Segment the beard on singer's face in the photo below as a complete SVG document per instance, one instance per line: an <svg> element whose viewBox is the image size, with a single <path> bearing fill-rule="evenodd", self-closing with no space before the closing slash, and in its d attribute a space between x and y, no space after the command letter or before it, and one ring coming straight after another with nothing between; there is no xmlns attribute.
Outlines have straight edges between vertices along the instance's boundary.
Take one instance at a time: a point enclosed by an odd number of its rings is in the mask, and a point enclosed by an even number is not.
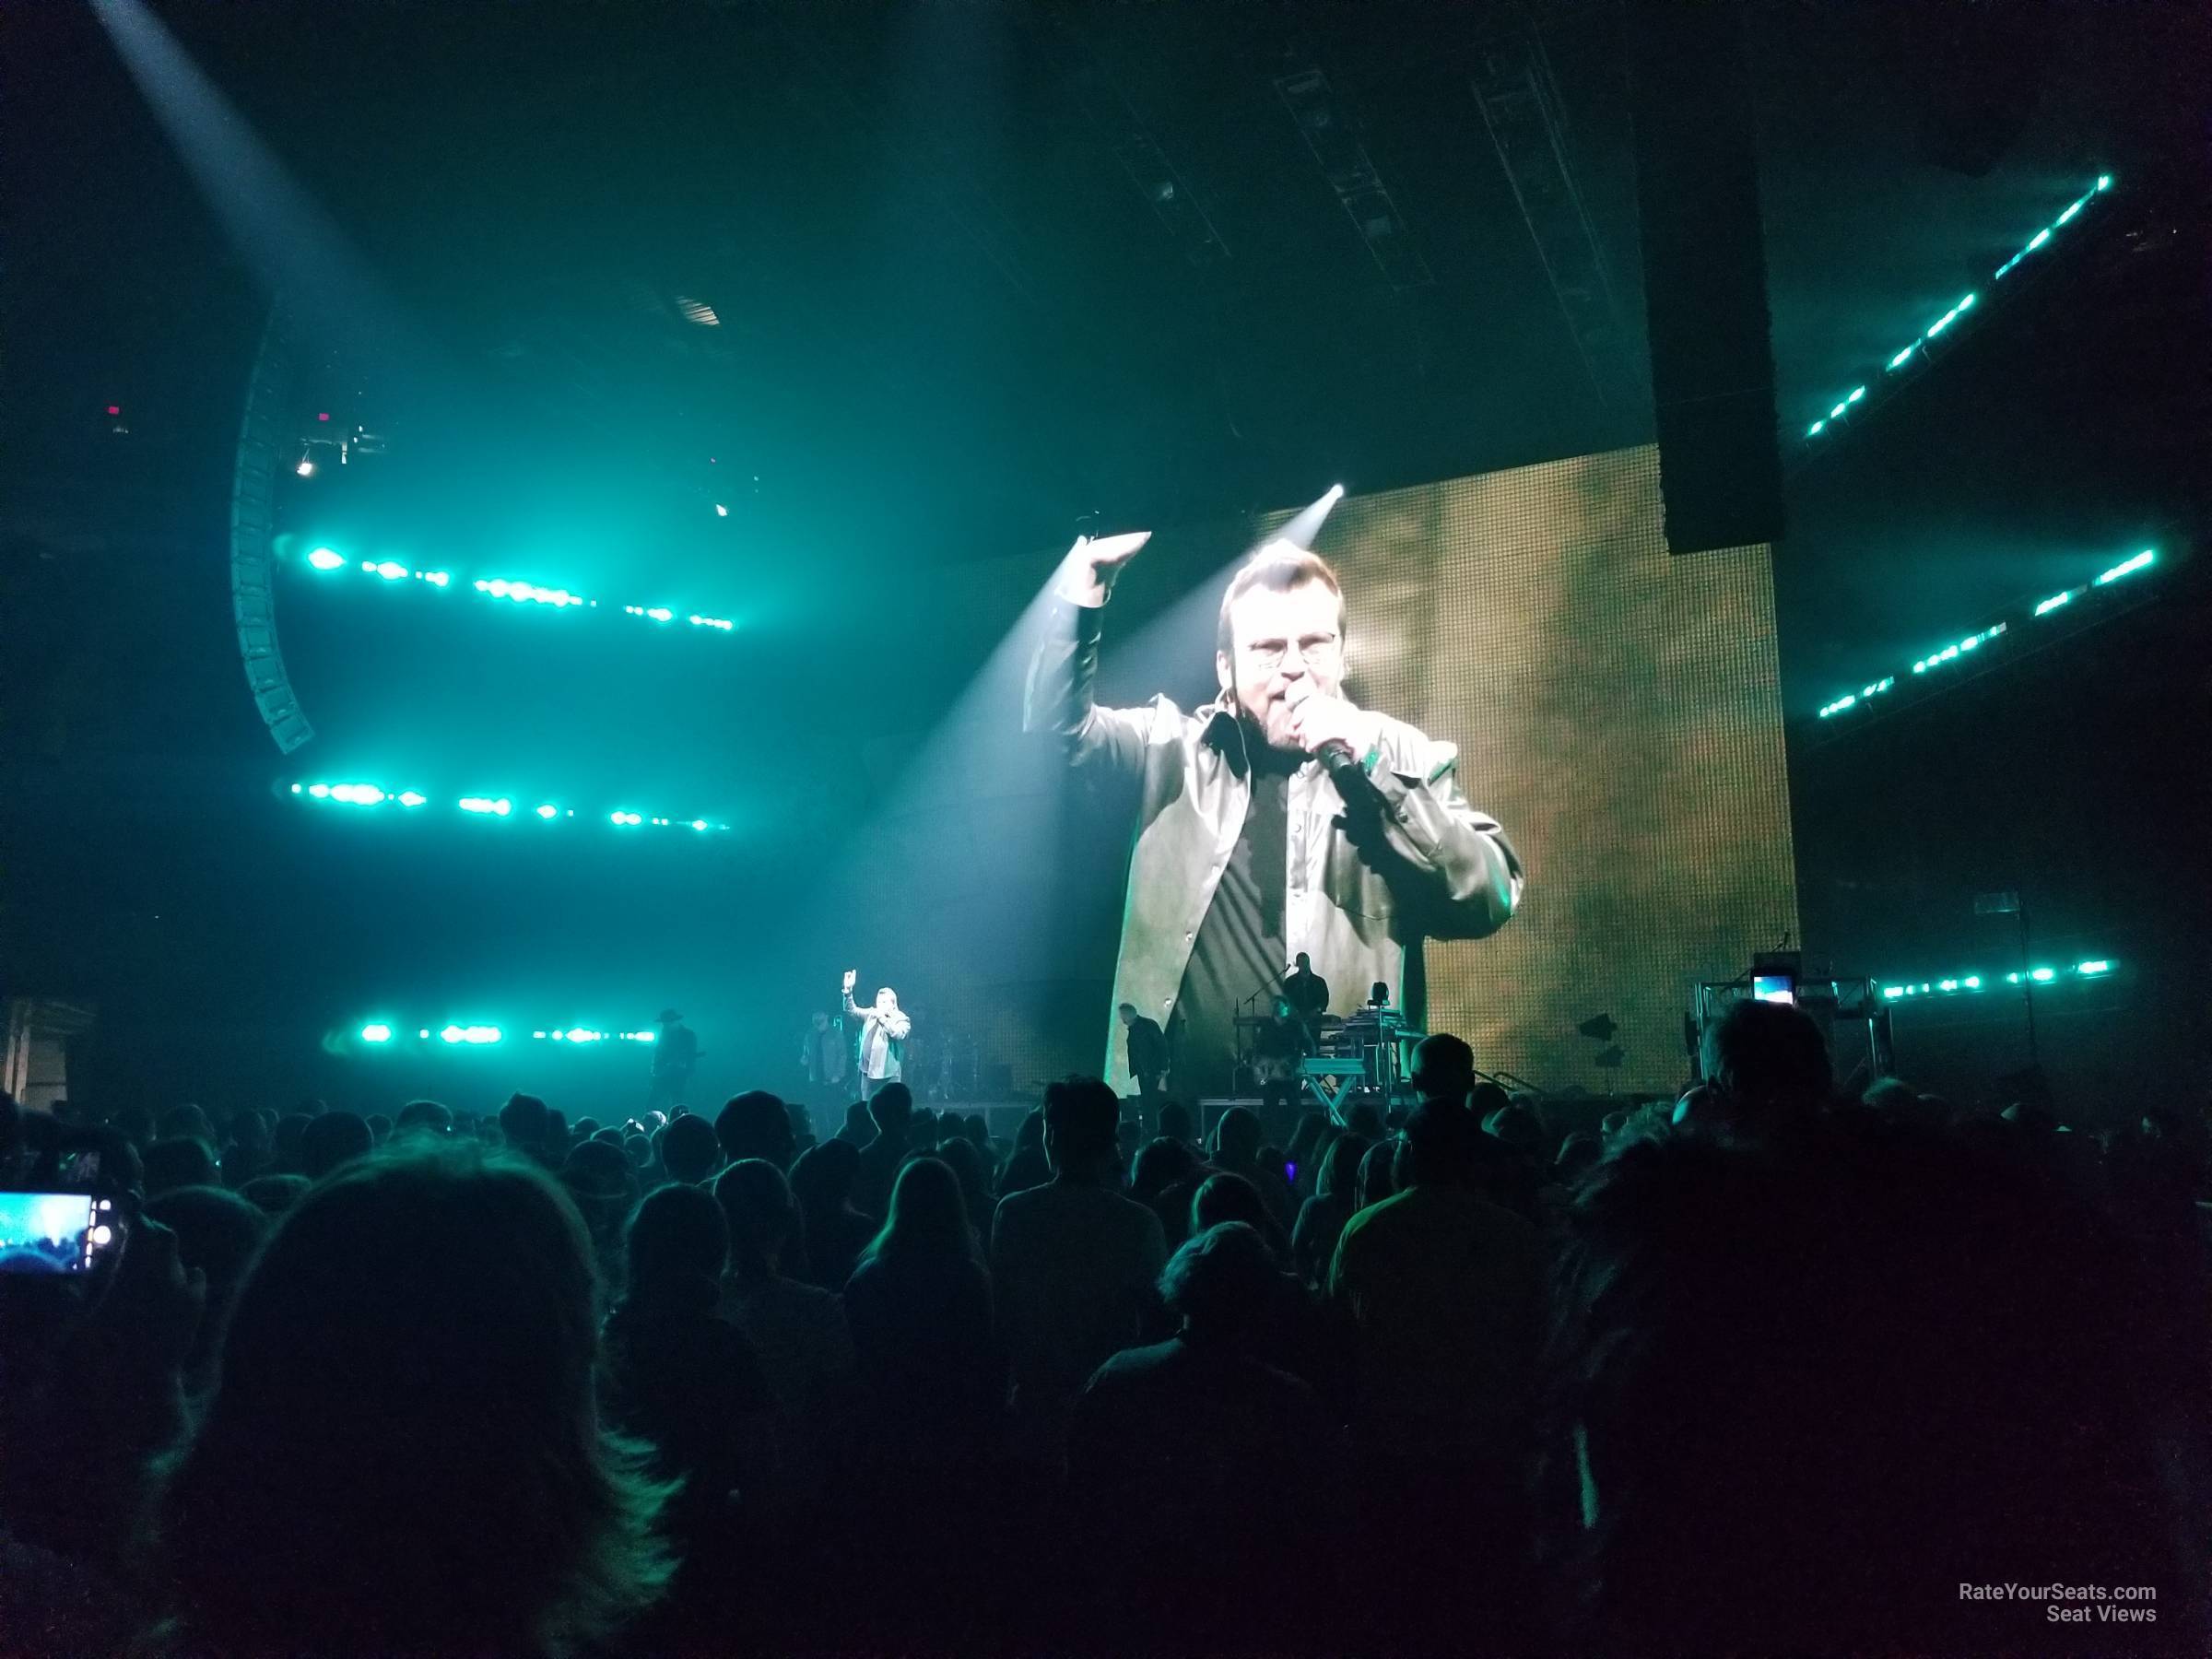
<svg viewBox="0 0 2212 1659"><path fill-rule="evenodd" d="M1307 751L1291 735L1292 697L1341 695L1336 684L1311 672L1296 681L1275 677L1257 681L1240 681L1234 688L1235 705L1248 735L1280 755L1303 757ZM1295 689L1301 685L1306 689L1301 693Z"/></svg>

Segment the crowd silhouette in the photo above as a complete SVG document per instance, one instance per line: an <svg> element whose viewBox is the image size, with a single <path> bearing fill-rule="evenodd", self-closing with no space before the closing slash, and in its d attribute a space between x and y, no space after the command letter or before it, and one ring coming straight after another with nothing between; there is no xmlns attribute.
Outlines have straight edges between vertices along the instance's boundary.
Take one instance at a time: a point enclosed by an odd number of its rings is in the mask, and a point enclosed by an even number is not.
<svg viewBox="0 0 2212 1659"><path fill-rule="evenodd" d="M2029 1101L1963 1112L1895 1080L1839 1099L1818 1028L1795 1009L1747 1002L1710 1029L1694 1088L1573 1129L1481 1080L1464 1041L1434 1036L1417 1053L1418 1107L1303 1118L1281 1150L1243 1107L1207 1127L1166 1101L1153 1138L1132 1145L1126 1103L1096 1078L1056 1082L1009 1138L887 1086L823 1142L773 1093L741 1093L716 1112L601 1123L520 1092L482 1116L423 1100L381 1113L119 1110L100 1122L0 1108L0 1171L18 1189L79 1177L125 1199L126 1241L89 1275L0 1275L0 1655L1533 1653L2203 1652L2212 1488L2205 1121L2160 1110L2098 1133ZM2044 1600L1968 1595L1988 1584L2102 1588L2084 1622L2048 1618Z"/></svg>

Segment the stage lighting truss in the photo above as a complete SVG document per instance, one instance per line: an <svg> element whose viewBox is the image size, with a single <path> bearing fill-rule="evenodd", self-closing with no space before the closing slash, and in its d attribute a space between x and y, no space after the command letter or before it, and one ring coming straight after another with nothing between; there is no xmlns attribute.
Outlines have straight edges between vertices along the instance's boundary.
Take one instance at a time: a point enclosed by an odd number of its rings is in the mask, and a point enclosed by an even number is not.
<svg viewBox="0 0 2212 1659"><path fill-rule="evenodd" d="M388 446L387 439L358 423L348 428L335 422L329 411L319 411L304 426L300 439L295 446L299 453L292 470L300 477L312 477L331 465L348 467L357 457L386 453Z"/></svg>
<svg viewBox="0 0 2212 1659"><path fill-rule="evenodd" d="M397 1047L486 1047L522 1038L521 1030L474 1020L452 1019L412 1027L387 1017L369 1020L358 1028L358 1041L369 1048L381 1050ZM620 1030L579 1026L535 1029L529 1033L532 1041L558 1042L580 1050L606 1043L654 1044L659 1034L652 1030Z"/></svg>
<svg viewBox="0 0 2212 1659"><path fill-rule="evenodd" d="M2146 547L2111 565L2083 585L2067 588L1971 634L1948 642L1912 663L1909 675L1924 678L1976 657L1992 644L2012 640L2016 627L2024 632L2043 619L2062 612L2070 617L2078 602L2157 565L2157 549ZM1829 720L1865 707L1892 689L1900 681L1892 675L1834 699L1818 711L1818 719Z"/></svg>
<svg viewBox="0 0 2212 1659"><path fill-rule="evenodd" d="M668 830L696 835L727 832L730 824L699 816L663 816L618 807L606 810L573 807L550 802L533 802L510 795L466 794L444 803L412 788L394 790L373 782L314 781L289 783L288 794L310 805L382 810L389 808L406 816L435 806L472 818L498 821L525 821L546 826L577 821L604 823L620 829Z"/></svg>
<svg viewBox="0 0 2212 1659"><path fill-rule="evenodd" d="M1359 136L1345 122L1324 72L1317 68L1275 78L1275 85L1351 222L1393 288L1401 290L1432 284L1432 274Z"/></svg>
<svg viewBox="0 0 2212 1659"><path fill-rule="evenodd" d="M418 569L394 559L355 559L328 546L315 546L304 557L305 567L323 577L346 573L387 584L411 583L443 592L469 592L493 601L559 611L599 609L600 601L567 588L503 577L464 579L446 570ZM685 613L669 606L623 604L606 609L656 625L679 624L707 632L733 633L737 626L732 619L700 613Z"/></svg>
<svg viewBox="0 0 2212 1659"><path fill-rule="evenodd" d="M1971 971L1938 978L1899 982L1877 981L1882 998L1888 1003L1934 997L1971 996L2011 990L2053 988L2113 978L2121 965L2116 958L2094 958L2062 966L2041 965L2003 973Z"/></svg>
<svg viewBox="0 0 2212 1659"><path fill-rule="evenodd" d="M1963 295L1917 335L1886 359L1883 370L1840 397L1826 412L1810 422L1803 433L1807 444L1831 435L1879 401L1891 378L1907 373L1929 359L1932 347L1981 304L1983 298L1978 289ZM2002 280L2017 267L2049 245L2058 231L2071 224L2114 183L2112 174L2100 174L2088 190L2070 204L2053 222L2038 230L2026 244L1992 275L1992 284Z"/></svg>
<svg viewBox="0 0 2212 1659"><path fill-rule="evenodd" d="M1125 97L1101 69L1087 65L1072 78L1072 86L1089 120L1104 138L1129 180L1185 259L1196 267L1228 259L1230 252L1200 199Z"/></svg>
<svg viewBox="0 0 2212 1659"><path fill-rule="evenodd" d="M1558 89L1540 36L1534 29L1483 47L1471 89L1562 313L1601 402L1617 406L1650 397L1648 383L1623 322L1608 267L1569 160Z"/></svg>

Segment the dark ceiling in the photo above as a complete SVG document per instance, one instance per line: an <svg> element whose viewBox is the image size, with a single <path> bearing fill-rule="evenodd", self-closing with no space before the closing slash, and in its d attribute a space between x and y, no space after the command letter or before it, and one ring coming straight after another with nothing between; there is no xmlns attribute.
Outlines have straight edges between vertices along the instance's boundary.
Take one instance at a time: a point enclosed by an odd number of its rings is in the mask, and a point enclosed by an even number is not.
<svg viewBox="0 0 2212 1659"><path fill-rule="evenodd" d="M349 268L234 255L88 12L53 6L18 18L11 423L24 438L124 397L146 442L187 427L227 428L257 284L284 274L335 352L327 393L404 445L480 444L510 501L585 489L584 512L656 514L671 500L746 495L748 518L702 552L935 557L1054 540L1087 509L1149 523L1302 501L1335 479L1372 489L1641 441L1650 412L1635 394L1602 401L1569 332L1470 88L1487 51L1533 41L1556 100L1559 137L1617 290L1626 357L1641 357L1641 302L1618 7L1600 5L923 4L756 0L742 5L160 6L178 41L331 223ZM1792 430L2100 170L2159 155L2192 110L2188 8L2073 6L1771 6L1752 7L1782 411ZM1318 70L1338 126L1363 146L1423 279L1394 281L1335 194L1279 84ZM718 327L685 321L685 300L712 307Z"/></svg>

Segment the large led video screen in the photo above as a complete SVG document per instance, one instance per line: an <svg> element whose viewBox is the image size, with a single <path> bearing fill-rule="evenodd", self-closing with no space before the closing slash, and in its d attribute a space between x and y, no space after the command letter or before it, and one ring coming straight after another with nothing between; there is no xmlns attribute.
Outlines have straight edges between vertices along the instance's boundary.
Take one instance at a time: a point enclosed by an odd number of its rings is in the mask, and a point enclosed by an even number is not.
<svg viewBox="0 0 2212 1659"><path fill-rule="evenodd" d="M1744 972L1751 952L1796 939L1796 906L1769 547L1760 546L1673 557L1665 545L1657 451L1648 445L1343 500L1316 542L1344 582L1351 697L1458 746L1461 792L1502 826L1526 873L1515 915L1489 938L1427 945L1429 1026L1467 1037L1482 1066L1513 1071L1547 1088L1662 1088L1684 1075L1683 1019L1695 982Z"/></svg>
<svg viewBox="0 0 2212 1659"><path fill-rule="evenodd" d="M1664 544L1657 453L1644 447L1342 500L1313 540L1343 585L1347 695L1457 749L1456 784L1470 806L1497 819L1519 861L1525 884L1512 917L1488 937L1426 942L1423 1021L1470 1040L1480 1064L1546 1088L1623 1092L1671 1088L1686 1075L1682 1024L1696 981L1742 973L1752 953L1794 938L1795 903L1769 551L1760 546L1672 558ZM919 756L909 739L883 740L877 805L849 863L856 899L837 932L865 952L864 977L897 985L916 1015L914 1052L926 1082L941 1075L935 1054L961 1054L951 1096L1008 1081L1018 1094L1069 1070L1116 1075L1124 1046L1115 1022L1117 944L1126 921L1154 897L1127 890L1144 807L1129 789L1098 788L1060 764L1050 737L1020 738L1022 682L1042 615L1036 606ZM1096 695L1100 705L1139 710L1159 693L1187 714L1214 697L1218 607L1243 549L1283 525L1286 513L1261 524L1164 527L1131 564L1101 615ZM1033 594L1053 567L1044 553L978 566L938 590L974 608L1012 584ZM1331 982L1332 1009L1356 1009L1368 984ZM1221 1091L1171 1073L1169 1094L1202 1099Z"/></svg>

